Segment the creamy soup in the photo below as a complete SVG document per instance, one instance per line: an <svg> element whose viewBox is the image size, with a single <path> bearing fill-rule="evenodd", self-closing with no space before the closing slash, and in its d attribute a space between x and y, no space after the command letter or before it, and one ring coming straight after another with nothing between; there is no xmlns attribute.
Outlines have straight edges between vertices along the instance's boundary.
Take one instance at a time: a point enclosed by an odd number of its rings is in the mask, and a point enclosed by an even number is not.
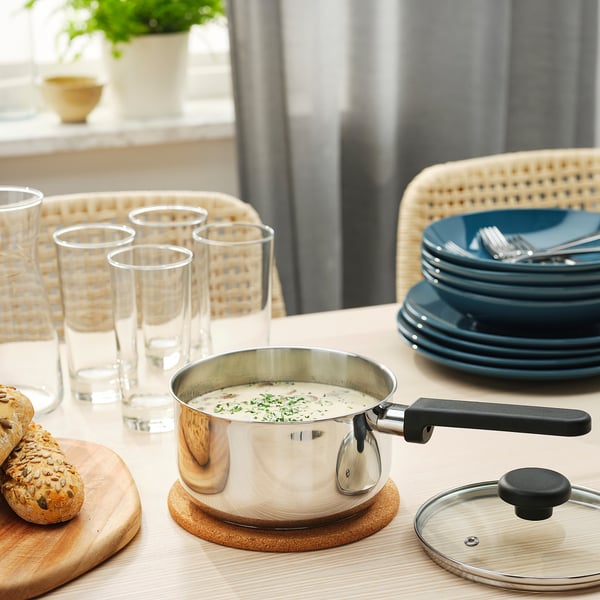
<svg viewBox="0 0 600 600"><path fill-rule="evenodd" d="M254 383L228 387L199 396L189 402L189 406L197 408L207 413L226 418L243 421L278 422L296 422L339 417L361 411L377 404L377 400L368 394L342 387L327 384L303 382L277 382Z"/></svg>

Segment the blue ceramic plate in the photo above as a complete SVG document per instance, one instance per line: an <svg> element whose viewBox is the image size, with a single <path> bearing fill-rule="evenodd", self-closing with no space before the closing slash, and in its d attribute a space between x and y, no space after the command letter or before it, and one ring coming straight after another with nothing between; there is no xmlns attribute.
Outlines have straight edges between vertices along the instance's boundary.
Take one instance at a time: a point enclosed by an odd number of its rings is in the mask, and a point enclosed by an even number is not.
<svg viewBox="0 0 600 600"><path fill-rule="evenodd" d="M471 364L519 370L544 370L581 368L586 367L600 367L600 354L584 357L560 357L537 359L539 358L512 358L493 356L488 353L462 351L445 344L440 344L423 332L411 326L403 319L398 319L397 326L399 331L405 339L415 346L451 359Z"/></svg>
<svg viewBox="0 0 600 600"><path fill-rule="evenodd" d="M464 314L479 320L491 323L516 326L520 325L553 326L565 328L577 325L600 322L600 296L585 299L552 301L543 299L532 300L513 298L503 298L470 292L445 284L438 279L424 273L426 280L437 289L439 296L446 302Z"/></svg>
<svg viewBox="0 0 600 600"><path fill-rule="evenodd" d="M441 267L434 267L425 260L422 260L422 271L424 275L434 278L445 284L470 292L502 298L510 298L528 300L563 301L591 298L600 298L600 283L585 285L557 286L547 286L502 283L495 283L487 281L482 281L467 277L457 276L447 272ZM531 284L531 275L528 282Z"/></svg>
<svg viewBox="0 0 600 600"><path fill-rule="evenodd" d="M425 322L417 320L409 311L403 307L398 311L397 321L402 323L410 329L423 334L435 341L438 345L466 352L489 355L519 360L523 358L536 360L545 359L568 358L583 357L581 358L595 357L595 362L600 362L600 345L580 348L537 348L502 346L489 343L481 343L454 336L432 326Z"/></svg>
<svg viewBox="0 0 600 600"><path fill-rule="evenodd" d="M519 285L531 285L532 277L531 272L490 270L482 268L477 268L449 261L441 257L432 255L423 245L422 250L422 262L426 262L432 266L439 268L450 274L460 277L480 281ZM600 280L600 270L582 271L571 271L548 272L547 270L541 273L535 273L535 285L540 286L574 286L590 284L598 284Z"/></svg>
<svg viewBox="0 0 600 600"><path fill-rule="evenodd" d="M480 322L473 318L463 314L445 302L427 281L421 281L412 287L407 294L404 303L404 308L420 322L425 322L454 336L485 344L489 343L501 346L535 348L584 348L600 345L600 323L594 323L581 327L573 327L566 330L548 327L541 329L535 329L524 327L512 328L496 324L492 325Z"/></svg>
<svg viewBox="0 0 600 600"><path fill-rule="evenodd" d="M596 270L600 269L600 253L577 255L578 263L570 265L561 263L511 263L494 260L481 245L478 232L482 227L495 225L506 235L521 234L537 247L541 249L565 242L579 236L600 233L600 212L560 209L537 209L508 209L485 211L452 216L434 222L425 229L422 236L423 245L433 254L451 262L476 268L514 272L562 272ZM464 257L445 249L444 244L451 239L474 256Z"/></svg>
<svg viewBox="0 0 600 600"><path fill-rule="evenodd" d="M600 366L593 366L570 369L539 370L535 369L514 369L488 366L463 362L425 349L412 343L409 339L402 336L405 342L417 352L430 360L443 366L467 373L489 377L502 378L500 379L555 381L573 379L578 379L600 375Z"/></svg>

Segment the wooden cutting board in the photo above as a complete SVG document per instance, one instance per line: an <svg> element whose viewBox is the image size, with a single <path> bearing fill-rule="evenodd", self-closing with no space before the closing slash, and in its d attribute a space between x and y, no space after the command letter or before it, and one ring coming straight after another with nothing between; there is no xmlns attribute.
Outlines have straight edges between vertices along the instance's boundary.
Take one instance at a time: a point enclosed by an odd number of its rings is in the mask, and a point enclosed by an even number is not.
<svg viewBox="0 0 600 600"><path fill-rule="evenodd" d="M57 525L32 525L15 515L0 494L0 600L19 600L31 598L60 586L94 567L114 554L130 542L140 528L141 520L141 506L138 492L131 474L122 459L110 449L94 443L69 439L58 440L68 460L76 466L82 476L85 487L85 502L78 516L69 522Z"/></svg>

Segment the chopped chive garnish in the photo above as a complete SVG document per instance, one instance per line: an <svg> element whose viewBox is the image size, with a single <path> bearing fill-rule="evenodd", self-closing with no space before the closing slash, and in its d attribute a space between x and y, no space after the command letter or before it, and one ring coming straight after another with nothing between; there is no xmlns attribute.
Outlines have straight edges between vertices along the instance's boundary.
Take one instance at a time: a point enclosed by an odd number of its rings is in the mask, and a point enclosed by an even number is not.
<svg viewBox="0 0 600 600"><path fill-rule="evenodd" d="M216 415L246 420L265 422L298 422L339 417L359 411L375 403L374 398L360 392L341 387L324 384L285 382L264 382L260 383L229 387L200 396L192 401L190 405Z"/></svg>

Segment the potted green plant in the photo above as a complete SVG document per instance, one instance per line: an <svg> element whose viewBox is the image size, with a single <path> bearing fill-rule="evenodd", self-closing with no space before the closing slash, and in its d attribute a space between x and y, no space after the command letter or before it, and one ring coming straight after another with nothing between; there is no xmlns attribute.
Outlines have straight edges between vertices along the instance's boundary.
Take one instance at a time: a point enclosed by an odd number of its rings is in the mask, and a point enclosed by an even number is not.
<svg viewBox="0 0 600 600"><path fill-rule="evenodd" d="M65 53L73 48L75 41L99 34L103 36L103 51L109 87L118 113L125 117L141 118L179 114L182 109L188 58L188 41L190 28L225 17L224 0L64 0L58 11L64 12L64 25L62 36L66 40ZM27 0L25 7L31 8L45 0Z"/></svg>

